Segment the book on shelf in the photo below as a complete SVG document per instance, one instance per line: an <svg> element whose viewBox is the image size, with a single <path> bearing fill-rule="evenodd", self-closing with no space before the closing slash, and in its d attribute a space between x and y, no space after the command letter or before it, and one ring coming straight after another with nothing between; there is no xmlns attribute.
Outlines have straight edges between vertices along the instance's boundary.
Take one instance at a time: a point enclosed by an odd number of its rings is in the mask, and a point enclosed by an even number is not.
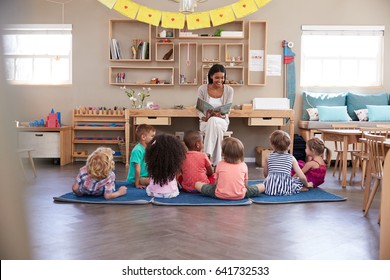
<svg viewBox="0 0 390 280"><path fill-rule="evenodd" d="M199 98L197 100L196 109L206 115L207 111L210 110L214 111L215 112L219 112L224 115L224 114L228 114L231 108L232 104L232 103L225 104L217 107L212 106L211 104Z"/></svg>
<svg viewBox="0 0 390 280"><path fill-rule="evenodd" d="M111 41L111 48L110 46L111 54L111 59L118 60L118 59L122 59L122 55L121 54L119 42L114 38Z"/></svg>
<svg viewBox="0 0 390 280"><path fill-rule="evenodd" d="M142 50L141 55L141 59L149 59L149 42L143 42L142 45L141 52Z"/></svg>

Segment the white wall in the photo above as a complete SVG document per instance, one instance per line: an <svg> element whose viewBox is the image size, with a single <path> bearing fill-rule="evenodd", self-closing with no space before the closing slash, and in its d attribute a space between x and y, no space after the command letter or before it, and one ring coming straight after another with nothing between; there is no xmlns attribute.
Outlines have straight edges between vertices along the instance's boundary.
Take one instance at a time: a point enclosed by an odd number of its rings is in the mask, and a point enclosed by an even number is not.
<svg viewBox="0 0 390 280"><path fill-rule="evenodd" d="M96 0L74 0L65 5L65 23L73 24L73 85L68 87L22 87L22 91L12 87L8 91L12 108L24 108L18 113L17 119L25 121L43 118L53 108L62 113L63 122L70 124L72 109L77 106L130 106L127 96L116 87L108 84L108 22L111 18L125 18L114 10L110 10ZM299 88L300 44L301 25L313 24L358 25L385 25L388 31L390 27L390 0L329 0L325 1L313 0L300 0L290 1L274 0L243 20L258 19L268 21L268 53L282 55L281 40L294 41L294 47L297 77L296 121L301 117L301 92L305 89ZM61 5L41 0L28 0L32 7L28 11L22 6L27 1L15 0L5 16L4 22L11 23L62 23ZM196 97L196 87L185 87L177 85L173 87L153 87L151 100L163 107L170 107L174 104L192 105ZM283 97L283 76L267 78L267 85L263 87L235 87L234 104L250 103L254 97ZM257 128L244 126L241 120L233 120L230 129L234 131L234 136L242 138L246 147L246 156L255 156L254 146L268 145L268 135L275 128ZM361 93L390 92L390 81L387 77L390 70L390 64L385 62L385 82L383 88L367 88L339 89L335 88L317 89L307 89L314 91L343 91L348 90ZM146 6L168 11L177 11L179 5L167 0L146 0L138 2ZM173 123L179 127L163 128L169 131L184 130L191 126L197 127L196 120L177 120ZM211 10L220 6L221 1L208 1L199 5L197 11ZM390 44L386 43L385 58L390 56ZM238 0L222 1L225 6Z"/></svg>

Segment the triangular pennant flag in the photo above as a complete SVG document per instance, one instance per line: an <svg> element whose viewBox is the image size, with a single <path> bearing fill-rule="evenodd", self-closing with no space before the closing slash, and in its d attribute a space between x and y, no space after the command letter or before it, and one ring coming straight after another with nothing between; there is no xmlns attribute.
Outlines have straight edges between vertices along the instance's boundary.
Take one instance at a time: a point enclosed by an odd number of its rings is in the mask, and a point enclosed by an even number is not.
<svg viewBox="0 0 390 280"><path fill-rule="evenodd" d="M185 20L185 15L181 13L167 12L162 12L162 19L161 26L165 28L183 29L184 28Z"/></svg>
<svg viewBox="0 0 390 280"><path fill-rule="evenodd" d="M138 10L137 20L140 21L151 24L152 25L157 26L160 24L161 16L161 11L144 6L140 5L139 12Z"/></svg>
<svg viewBox="0 0 390 280"><path fill-rule="evenodd" d="M231 5L223 7L213 10L209 11L211 19L213 26L216 26L221 25L226 23L231 22L235 20L235 17Z"/></svg>
<svg viewBox="0 0 390 280"><path fill-rule="evenodd" d="M246 16L258 10L258 9L254 1L255 0L241 0L231 5L237 18L241 18Z"/></svg>
<svg viewBox="0 0 390 280"><path fill-rule="evenodd" d="M116 5L115 3L114 9L125 16L131 18L131 19L135 19L136 15L140 5L130 0L117 0Z"/></svg>
<svg viewBox="0 0 390 280"><path fill-rule="evenodd" d="M256 4L257 4L258 8L260 8L269 3L270 2L272 1L270 0L255 0Z"/></svg>
<svg viewBox="0 0 390 280"><path fill-rule="evenodd" d="M186 15L186 19L187 25L188 30L191 30L203 28L208 28L211 26L209 12L197 12L199 13L194 13Z"/></svg>
<svg viewBox="0 0 390 280"><path fill-rule="evenodd" d="M115 4L117 1L118 0L98 0L99 2L106 6L110 9L112 9Z"/></svg>

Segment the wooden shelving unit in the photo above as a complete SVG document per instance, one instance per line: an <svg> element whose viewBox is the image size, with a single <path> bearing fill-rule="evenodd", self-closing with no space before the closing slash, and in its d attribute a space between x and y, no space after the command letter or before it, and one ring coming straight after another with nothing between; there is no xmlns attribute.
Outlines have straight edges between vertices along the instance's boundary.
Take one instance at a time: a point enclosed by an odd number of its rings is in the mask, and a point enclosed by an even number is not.
<svg viewBox="0 0 390 280"><path fill-rule="evenodd" d="M122 160L122 155L119 154L119 147L118 145L119 139L125 140L125 110L87 110L75 109L73 113L72 138L72 156L73 160L78 159L86 159L90 153L100 146L107 146L112 148L116 153L114 158Z"/></svg>
<svg viewBox="0 0 390 280"><path fill-rule="evenodd" d="M266 69L267 43L267 25L266 21L260 20L249 20L248 35L248 86L266 86Z"/></svg>

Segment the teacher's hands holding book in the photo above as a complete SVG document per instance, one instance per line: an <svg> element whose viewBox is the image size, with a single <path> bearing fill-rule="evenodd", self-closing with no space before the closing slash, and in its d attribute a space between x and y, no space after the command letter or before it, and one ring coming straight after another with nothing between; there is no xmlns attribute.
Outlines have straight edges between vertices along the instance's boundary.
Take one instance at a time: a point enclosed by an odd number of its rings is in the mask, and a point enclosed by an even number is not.
<svg viewBox="0 0 390 280"><path fill-rule="evenodd" d="M214 116L215 117L223 118L224 119L226 118L226 114L224 114L220 111L216 111L212 109L208 109L206 112L205 116L204 116L201 118L202 120L207 122L209 118Z"/></svg>

